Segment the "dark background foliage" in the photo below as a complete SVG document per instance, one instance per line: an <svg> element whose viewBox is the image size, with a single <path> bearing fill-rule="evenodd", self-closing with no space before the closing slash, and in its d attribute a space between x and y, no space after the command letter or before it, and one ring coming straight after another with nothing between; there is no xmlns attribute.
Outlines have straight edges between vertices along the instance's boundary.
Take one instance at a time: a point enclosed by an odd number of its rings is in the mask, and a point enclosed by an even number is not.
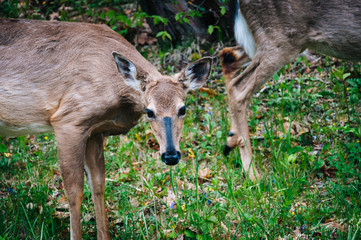
<svg viewBox="0 0 361 240"><path fill-rule="evenodd" d="M0 17L73 21L78 21L109 24L115 30L122 34L131 42L142 33L146 33L148 38L157 37L161 41L165 41L170 42L175 45L189 39L194 39L195 36L201 40L210 42L219 40L228 37L232 36L229 18L227 0L195 0L191 1L181 0L139 0L135 1L123 0L78 1L72 0L38 1L40 0L32 1L6 0L0 2Z"/></svg>

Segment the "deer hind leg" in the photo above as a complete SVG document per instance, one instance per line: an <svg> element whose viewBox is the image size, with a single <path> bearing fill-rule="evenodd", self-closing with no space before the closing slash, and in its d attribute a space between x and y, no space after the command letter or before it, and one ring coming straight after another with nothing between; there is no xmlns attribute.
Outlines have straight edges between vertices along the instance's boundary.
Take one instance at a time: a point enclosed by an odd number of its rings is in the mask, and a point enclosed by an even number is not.
<svg viewBox="0 0 361 240"><path fill-rule="evenodd" d="M85 146L84 136L80 130L76 127L63 125L59 123L53 125L58 144L59 161L65 192L69 203L70 217L70 239L82 239L81 230L81 214L80 212L83 195L84 179L84 168Z"/></svg>
<svg viewBox="0 0 361 240"><path fill-rule="evenodd" d="M98 239L106 240L110 239L108 220L106 214L105 204L104 200L105 178L104 150L103 149L103 136L99 134L100 135L93 136L89 138L87 143L86 152L85 168L88 182L91 189L95 210L96 215Z"/></svg>
<svg viewBox="0 0 361 240"><path fill-rule="evenodd" d="M290 51L290 48L287 48L288 52L277 51L277 53L271 52L264 52L258 50L251 63L240 75L234 77L238 72L235 66L240 66L244 58L235 57L241 55L242 55L241 49L233 48L229 51L221 52L222 67L225 79L226 87L229 97L229 106L231 118L231 132L226 144L224 153L228 154L230 150L237 146L240 148L240 151L243 167L248 177L253 180L260 176L255 166L252 155L252 151L247 121L247 105L254 91L270 78L284 65L294 59L298 52L297 50ZM223 60L222 59L226 59L223 54L233 55L233 57L227 56L228 62ZM232 58L235 62L231 62Z"/></svg>

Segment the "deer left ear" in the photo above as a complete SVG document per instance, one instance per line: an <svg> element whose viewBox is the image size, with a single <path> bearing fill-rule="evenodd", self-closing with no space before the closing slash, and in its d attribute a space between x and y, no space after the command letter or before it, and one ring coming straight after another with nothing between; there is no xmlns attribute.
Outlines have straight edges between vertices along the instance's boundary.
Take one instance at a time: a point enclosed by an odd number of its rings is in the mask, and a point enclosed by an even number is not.
<svg viewBox="0 0 361 240"><path fill-rule="evenodd" d="M140 89L141 81L136 78L137 72L137 70L134 64L129 60L118 53L116 52L112 52L115 62L119 72L121 75L125 83L129 86L139 91Z"/></svg>
<svg viewBox="0 0 361 240"><path fill-rule="evenodd" d="M206 82L208 78L210 71L211 67L212 59L211 57L205 57L190 64L182 71L179 77L179 81L182 81L184 85L187 90L192 90L197 89L203 86Z"/></svg>

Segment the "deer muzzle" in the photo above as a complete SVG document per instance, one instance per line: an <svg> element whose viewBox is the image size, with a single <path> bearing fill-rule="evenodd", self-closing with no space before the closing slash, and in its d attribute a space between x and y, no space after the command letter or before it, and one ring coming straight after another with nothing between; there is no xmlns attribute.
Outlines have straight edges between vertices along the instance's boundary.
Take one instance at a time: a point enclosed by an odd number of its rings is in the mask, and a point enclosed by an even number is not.
<svg viewBox="0 0 361 240"><path fill-rule="evenodd" d="M166 134L166 152L165 152L161 154L161 158L164 163L168 165L176 165L179 161L181 157L181 153L175 149L172 133L172 119L169 117L164 117L163 121L164 121L165 130Z"/></svg>

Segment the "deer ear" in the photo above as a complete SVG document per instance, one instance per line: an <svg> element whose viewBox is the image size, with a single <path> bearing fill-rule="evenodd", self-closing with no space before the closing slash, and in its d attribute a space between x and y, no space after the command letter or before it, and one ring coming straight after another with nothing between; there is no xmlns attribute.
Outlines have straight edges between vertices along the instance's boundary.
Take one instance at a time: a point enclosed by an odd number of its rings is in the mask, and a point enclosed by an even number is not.
<svg viewBox="0 0 361 240"><path fill-rule="evenodd" d="M189 64L186 68L182 70L180 74L178 75L179 81L183 82L184 86L187 90L193 90L201 87L206 83L211 69L212 59L211 57L206 57L196 61L193 63Z"/></svg>
<svg viewBox="0 0 361 240"><path fill-rule="evenodd" d="M179 80L183 82L183 83L187 89L188 90L192 90L197 89L204 85L206 82L208 78L210 72L212 59L211 57L205 57L190 64L180 73Z"/></svg>
<svg viewBox="0 0 361 240"><path fill-rule="evenodd" d="M112 52L112 54L115 60L116 65L125 83L129 86L139 91L141 88L141 81L136 79L137 71L135 65L129 60L118 53L116 52Z"/></svg>

